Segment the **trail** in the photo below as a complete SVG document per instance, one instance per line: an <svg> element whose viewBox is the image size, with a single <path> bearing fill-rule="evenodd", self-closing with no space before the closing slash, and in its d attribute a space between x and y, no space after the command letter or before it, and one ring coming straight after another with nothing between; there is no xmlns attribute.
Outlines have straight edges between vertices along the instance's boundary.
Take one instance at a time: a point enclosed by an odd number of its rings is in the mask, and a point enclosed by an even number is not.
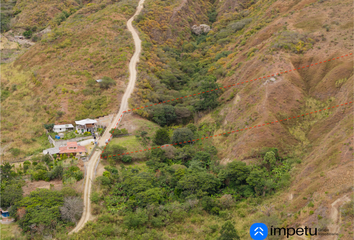
<svg viewBox="0 0 354 240"><path fill-rule="evenodd" d="M115 118L112 122L110 126L107 127L107 130L98 142L98 146L105 146L105 140L109 138L110 136L109 130L117 125L119 119L122 115L123 111L127 110L128 106L128 100L130 96L134 89L137 73L136 69L136 65L139 60L141 49L141 41L136 31L133 27L132 22L135 16L139 14L143 8L143 4L145 0L140 0L136 11L134 15L128 20L127 25L128 30L132 33L133 38L135 46L135 51L130 61L129 66L130 77L129 78L129 83L123 96L120 107L119 111ZM81 230L84 226L86 222L90 220L91 216L91 203L90 199L92 182L94 178L94 172L95 166L100 156L101 151L96 151L89 161L87 165L87 173L85 182L84 197L84 208L82 216L76 227L72 230L69 234L75 233Z"/></svg>

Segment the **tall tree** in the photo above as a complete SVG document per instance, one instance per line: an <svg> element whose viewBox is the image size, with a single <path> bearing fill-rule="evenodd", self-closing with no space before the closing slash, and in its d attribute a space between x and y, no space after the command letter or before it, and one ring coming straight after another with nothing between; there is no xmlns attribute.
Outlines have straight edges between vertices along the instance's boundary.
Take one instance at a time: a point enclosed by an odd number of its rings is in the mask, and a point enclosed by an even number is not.
<svg viewBox="0 0 354 240"><path fill-rule="evenodd" d="M195 106L197 110L203 110L212 109L218 106L218 102L217 100L220 94L220 90L214 90L220 87L216 82L216 78L213 76L208 76L204 78L205 79L201 82L201 86L198 90L199 92L203 92L205 93L199 95L199 100L196 104L196 106Z"/></svg>
<svg viewBox="0 0 354 240"><path fill-rule="evenodd" d="M166 144L170 142L170 138L167 130L163 128L162 129L158 129L155 134L154 137L154 138L153 142L157 145L161 145Z"/></svg>
<svg viewBox="0 0 354 240"><path fill-rule="evenodd" d="M102 157L107 157L112 156L112 158L117 160L119 157L118 158L117 154L121 154L125 152L126 152L127 148L124 147L117 144L108 144L106 148L102 154ZM114 158L113 155L116 155Z"/></svg>
<svg viewBox="0 0 354 240"><path fill-rule="evenodd" d="M172 124L176 119L177 118L174 107L170 105L156 105L152 110L152 120L161 126L164 126Z"/></svg>
<svg viewBox="0 0 354 240"><path fill-rule="evenodd" d="M186 128L179 128L181 129L176 129L173 133L172 142L174 143L178 143L182 142L182 143L186 141L187 143L190 139L191 141L194 137L194 136L193 132L190 129Z"/></svg>
<svg viewBox="0 0 354 240"><path fill-rule="evenodd" d="M1 206L5 208L7 208L19 201L23 198L23 194L22 185L20 182L15 182L14 179L11 183L5 186L4 189L1 194Z"/></svg>
<svg viewBox="0 0 354 240"><path fill-rule="evenodd" d="M226 221L222 226L222 228L220 232L221 234L218 239L219 240L239 240L240 238L233 224L229 221Z"/></svg>
<svg viewBox="0 0 354 240"><path fill-rule="evenodd" d="M77 222L81 217L83 211L83 207L84 207L82 199L78 197L67 197L65 198L64 199L64 203L63 207L60 207L60 209L61 215L63 219L72 222L77 223Z"/></svg>

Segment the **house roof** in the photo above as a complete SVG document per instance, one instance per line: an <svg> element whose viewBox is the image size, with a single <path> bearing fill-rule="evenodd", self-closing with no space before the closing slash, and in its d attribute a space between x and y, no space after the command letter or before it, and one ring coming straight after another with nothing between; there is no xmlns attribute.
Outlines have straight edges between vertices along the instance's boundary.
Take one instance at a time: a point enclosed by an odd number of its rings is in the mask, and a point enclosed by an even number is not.
<svg viewBox="0 0 354 240"><path fill-rule="evenodd" d="M97 82L102 82L103 80L102 79L98 79L98 80L95 81Z"/></svg>
<svg viewBox="0 0 354 240"><path fill-rule="evenodd" d="M43 150L43 154L47 154L47 153L51 154L55 154L59 153L60 149L59 151L59 147L53 147L55 148L51 148Z"/></svg>
<svg viewBox="0 0 354 240"><path fill-rule="evenodd" d="M75 127L71 124L63 124L61 125L54 125L53 129L54 128L73 128Z"/></svg>
<svg viewBox="0 0 354 240"><path fill-rule="evenodd" d="M83 146L77 146L77 148L75 149L68 149L68 146L64 146L66 147L59 147L60 151L59 153L61 154L64 153L74 153L83 152L87 152L86 148Z"/></svg>
<svg viewBox="0 0 354 240"><path fill-rule="evenodd" d="M67 142L67 147L78 147L78 146L77 142Z"/></svg>
<svg viewBox="0 0 354 240"><path fill-rule="evenodd" d="M83 120L76 121L74 122L78 125L82 125L91 124L97 123L97 121L92 119L85 119Z"/></svg>

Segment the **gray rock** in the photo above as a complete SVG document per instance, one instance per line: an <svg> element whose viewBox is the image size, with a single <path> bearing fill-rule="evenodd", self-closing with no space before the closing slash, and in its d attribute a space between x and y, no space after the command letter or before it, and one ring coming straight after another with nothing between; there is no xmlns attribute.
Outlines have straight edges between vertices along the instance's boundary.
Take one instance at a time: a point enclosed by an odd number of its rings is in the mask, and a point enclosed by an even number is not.
<svg viewBox="0 0 354 240"><path fill-rule="evenodd" d="M211 30L210 26L209 26L205 24L200 24L202 25L197 26L199 25L193 25L191 28L192 32L197 35L199 35L203 33L207 33Z"/></svg>

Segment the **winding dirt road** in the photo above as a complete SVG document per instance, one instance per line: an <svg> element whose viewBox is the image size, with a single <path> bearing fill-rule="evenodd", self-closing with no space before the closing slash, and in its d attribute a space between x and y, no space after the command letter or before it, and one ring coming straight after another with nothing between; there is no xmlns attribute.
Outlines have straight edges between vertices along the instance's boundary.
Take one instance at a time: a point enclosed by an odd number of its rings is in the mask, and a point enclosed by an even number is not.
<svg viewBox="0 0 354 240"><path fill-rule="evenodd" d="M144 0L140 0L136 11L134 15L128 20L127 25L128 30L132 33L133 38L135 45L135 51L130 61L129 66L129 70L130 74L129 83L125 92L122 99L119 111L114 120L111 124L107 129L104 134L98 142L98 146L105 146L105 140L109 138L111 134L108 131L116 126L123 113L128 107L128 100L130 96L134 89L137 73L136 69L136 65L139 60L140 53L141 49L141 41L136 31L133 27L132 22L134 19L134 17L140 13L143 7ZM84 226L86 222L90 220L91 216L91 203L90 199L91 191L91 187L94 176L95 166L100 156L101 151L96 151L87 164L87 173L85 182L84 197L84 207L83 214L80 220L77 225L69 234L75 233L81 230Z"/></svg>

